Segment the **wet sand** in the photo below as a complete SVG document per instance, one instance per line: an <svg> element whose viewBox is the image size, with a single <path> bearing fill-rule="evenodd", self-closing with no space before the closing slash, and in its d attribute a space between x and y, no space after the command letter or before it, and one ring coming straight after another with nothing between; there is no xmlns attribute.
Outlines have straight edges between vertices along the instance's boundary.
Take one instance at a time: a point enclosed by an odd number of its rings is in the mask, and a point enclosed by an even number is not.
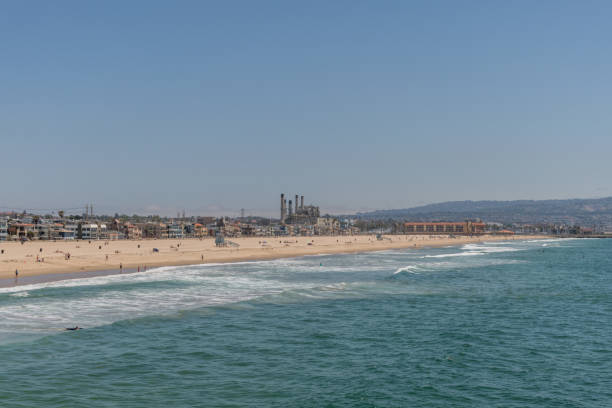
<svg viewBox="0 0 612 408"><path fill-rule="evenodd" d="M55 273L40 275L21 276L17 279L13 278L0 279L0 288L35 284L49 282L61 281L71 279L87 278L119 274L129 274L138 272L138 269L126 269L122 271L113 270L85 271L81 272L59 273L55 274Z"/></svg>

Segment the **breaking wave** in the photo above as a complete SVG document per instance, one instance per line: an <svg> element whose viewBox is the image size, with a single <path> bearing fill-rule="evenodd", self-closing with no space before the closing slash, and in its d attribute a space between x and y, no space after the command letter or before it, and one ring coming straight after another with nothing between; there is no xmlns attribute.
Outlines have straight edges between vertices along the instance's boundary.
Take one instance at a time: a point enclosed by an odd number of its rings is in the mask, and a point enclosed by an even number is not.
<svg viewBox="0 0 612 408"><path fill-rule="evenodd" d="M0 288L0 341L17 336L32 335L38 336L55 332L59 328L77 325L87 328L110 324L118 321L154 315L170 314L186 310L248 302L284 302L345 297L376 296L389 293L419 293L419 287L399 286L388 278L403 275L417 275L522 262L511 257L512 253L541 247L542 241L526 242L469 244L461 247L409 250L386 251L273 260L269 261L245 262L156 268L145 272L117 275L111 275Z"/></svg>

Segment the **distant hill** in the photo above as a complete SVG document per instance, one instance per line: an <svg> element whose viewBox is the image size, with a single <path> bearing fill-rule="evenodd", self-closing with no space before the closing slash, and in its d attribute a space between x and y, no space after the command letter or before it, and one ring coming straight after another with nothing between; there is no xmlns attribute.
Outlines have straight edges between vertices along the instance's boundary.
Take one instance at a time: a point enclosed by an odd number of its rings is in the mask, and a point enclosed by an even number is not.
<svg viewBox="0 0 612 408"><path fill-rule="evenodd" d="M539 200L493 201L456 201L439 203L404 209L382 210L364 213L358 213L357 217L364 219L388 219L414 221L454 221L478 218L488 222L510 223L514 222L527 223L557 223L585 225L605 225L612 226L612 197L596 199Z"/></svg>

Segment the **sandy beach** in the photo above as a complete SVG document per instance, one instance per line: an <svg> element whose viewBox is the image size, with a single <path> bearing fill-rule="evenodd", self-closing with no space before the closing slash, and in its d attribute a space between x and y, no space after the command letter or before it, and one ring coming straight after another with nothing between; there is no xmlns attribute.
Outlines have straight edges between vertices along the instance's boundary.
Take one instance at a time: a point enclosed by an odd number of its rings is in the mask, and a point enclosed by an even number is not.
<svg viewBox="0 0 612 408"><path fill-rule="evenodd" d="M272 259L308 255L373 251L391 249L414 248L457 245L485 241L522 239L517 237L495 236L485 236L471 237L459 236L455 238L444 236L390 235L378 241L374 235L350 236L281 237L273 238L250 237L231 239L240 247L216 247L213 238L179 240L173 239L127 241L59 241L4 242L0 243L0 280L15 277L15 270L19 270L19 277L38 276L49 274L63 274L86 271L117 270L124 269L141 270L162 266ZM530 239L547 237L529 236Z"/></svg>

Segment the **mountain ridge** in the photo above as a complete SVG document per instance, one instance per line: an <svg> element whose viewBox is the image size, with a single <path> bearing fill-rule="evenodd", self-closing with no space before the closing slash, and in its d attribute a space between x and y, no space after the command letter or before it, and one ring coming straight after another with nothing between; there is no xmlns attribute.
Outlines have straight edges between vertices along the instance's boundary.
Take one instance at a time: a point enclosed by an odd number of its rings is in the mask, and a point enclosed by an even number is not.
<svg viewBox="0 0 612 408"><path fill-rule="evenodd" d="M481 200L449 201L402 209L380 210L355 214L358 219L387 219L413 221L454 221L466 219L481 219L487 222L514 223L545 223L589 225L612 225L612 196L603 198L583 199L521 200L500 201L494 200Z"/></svg>

